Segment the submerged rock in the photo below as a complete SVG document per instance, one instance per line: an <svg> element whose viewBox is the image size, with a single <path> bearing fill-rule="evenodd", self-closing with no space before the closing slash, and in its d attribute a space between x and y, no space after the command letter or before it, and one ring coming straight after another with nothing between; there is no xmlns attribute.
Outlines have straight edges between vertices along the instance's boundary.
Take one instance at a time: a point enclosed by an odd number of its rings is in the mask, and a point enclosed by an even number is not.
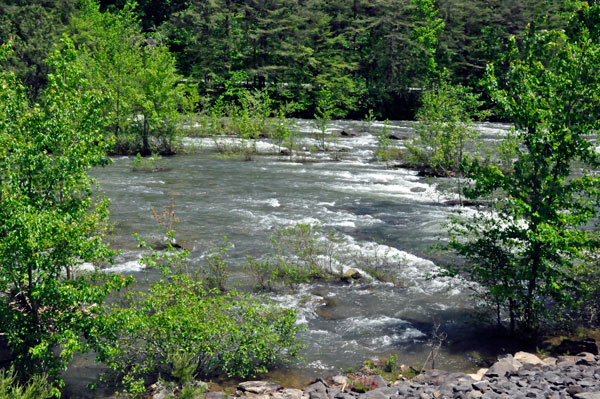
<svg viewBox="0 0 600 399"><path fill-rule="evenodd" d="M388 134L387 137L388 138L392 140L407 140L408 138L408 136L399 135L393 134Z"/></svg>

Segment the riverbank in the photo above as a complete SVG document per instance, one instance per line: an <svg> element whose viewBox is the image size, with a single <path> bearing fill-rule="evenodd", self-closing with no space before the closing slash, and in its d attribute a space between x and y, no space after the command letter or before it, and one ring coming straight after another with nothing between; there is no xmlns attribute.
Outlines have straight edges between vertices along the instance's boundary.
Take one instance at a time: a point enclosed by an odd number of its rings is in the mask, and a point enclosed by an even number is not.
<svg viewBox="0 0 600 399"><path fill-rule="evenodd" d="M520 351L515 356L509 355L476 374L452 373L440 370L430 370L408 381L399 380L389 385L380 375L366 376L356 379L340 375L324 379L319 379L303 390L293 389L285 389L276 384L265 382L247 382L240 384L232 398L267 399L387 399L405 398L426 399L448 398L475 399L514 398L544 398L561 399L565 398L588 399L600 399L600 356L589 353L582 353L576 356L562 356L542 360L535 355ZM207 395L207 399L225 399L223 392L212 392Z"/></svg>
<svg viewBox="0 0 600 399"><path fill-rule="evenodd" d="M379 374L367 374L357 373L319 378L303 389L290 389L271 382L261 381L251 381L240 383L235 393L228 395L223 392L208 392L205 399L398 399L402 398L413 399L490 399L503 398L600 399L600 358L596 347L595 353L584 352L574 355L541 358L532 353L522 352L502 357L488 368L480 369L476 374L454 373L441 370L429 370L409 380L400 375L394 382L389 383ZM151 399L162 399L174 396L159 385L154 385Z"/></svg>

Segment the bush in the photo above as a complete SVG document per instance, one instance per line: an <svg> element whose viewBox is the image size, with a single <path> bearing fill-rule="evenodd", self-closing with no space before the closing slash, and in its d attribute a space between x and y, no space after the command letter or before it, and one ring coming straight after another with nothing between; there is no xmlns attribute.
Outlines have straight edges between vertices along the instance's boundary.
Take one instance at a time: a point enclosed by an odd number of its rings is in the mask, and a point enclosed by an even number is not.
<svg viewBox="0 0 600 399"><path fill-rule="evenodd" d="M465 157L467 147L473 144L478 136L477 132L473 129L473 119L482 118L487 114L478 110L482 103L478 100L479 96L472 93L466 87L459 85L452 85L443 81L436 89L425 92L421 100L422 104L417 113L416 136L406 144L408 151L408 162L416 167L424 169L434 175L451 175L459 172L461 163Z"/></svg>
<svg viewBox="0 0 600 399"><path fill-rule="evenodd" d="M220 292L226 291L226 281L229 273L227 272L228 264L226 258L228 252L232 246L232 243L227 241L225 236L224 246L220 247L215 244L206 258L206 264L203 270L203 278L207 287L210 289L214 289Z"/></svg>
<svg viewBox="0 0 600 399"><path fill-rule="evenodd" d="M273 261L277 269L275 274L278 279L291 285L326 277L330 275L341 275L340 264L340 255L337 250L340 239L333 231L325 237L319 237L320 231L319 226L299 223L292 227L281 229L271 236L271 240L275 255Z"/></svg>
<svg viewBox="0 0 600 399"><path fill-rule="evenodd" d="M23 385L19 384L19 380L13 368L6 370L0 370L0 398L7 399L46 399L52 397L60 397L60 392L55 388L53 388L46 375L35 375Z"/></svg>
<svg viewBox="0 0 600 399"><path fill-rule="evenodd" d="M170 378L177 377L183 369L193 367L193 373L207 376L224 374L243 378L265 372L276 363L290 360L296 357L300 348L296 335L300 328L295 325L297 311L290 309L282 309L263 299L233 292L222 294L205 290L202 280L196 279L181 271L170 272L170 264L179 265L189 254L185 251L178 251L168 244L165 252L152 254L142 261L152 265L162 265L163 277L151 286L148 292L134 291L129 292L122 307L114 305L105 319L105 324L113 333L113 339L107 340L99 351L101 360L122 377L127 390L139 389L145 376L159 373ZM189 363L187 367L181 364L182 357Z"/></svg>

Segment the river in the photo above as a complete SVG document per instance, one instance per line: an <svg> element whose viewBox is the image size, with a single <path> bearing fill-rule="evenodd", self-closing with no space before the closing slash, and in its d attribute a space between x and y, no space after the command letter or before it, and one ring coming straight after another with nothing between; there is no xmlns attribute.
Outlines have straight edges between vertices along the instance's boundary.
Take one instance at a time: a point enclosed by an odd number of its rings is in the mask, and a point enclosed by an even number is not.
<svg viewBox="0 0 600 399"><path fill-rule="evenodd" d="M303 222L318 225L323 232L336 230L342 238L339 248L343 253L377 257L385 270L403 283L399 285L363 280L350 285L331 281L300 285L295 291L269 294L272 299L283 306L297 308L300 323L306 327L301 336L306 346L300 362L272 375L276 379L300 382L321 374L331 374L347 368L359 368L363 360L397 354L401 363L421 366L429 351L428 342L434 319L449 336L436 365L449 370L473 369L493 345L475 344L482 331L468 322L473 307L464 283L458 280L427 278L438 269L430 248L443 233L443 222L458 208L445 204L453 195L440 188L453 185L450 179L432 180L417 176L415 171L399 168L387 168L384 163L373 161L377 138L383 127L382 122L334 121L329 126L328 135L342 151L339 162L317 153L309 162L293 162L281 155L260 155L250 162L215 156L213 139L186 138L183 143L195 151L163 159L164 171L132 171L132 157L116 157L108 167L92 171L101 189L111 201L111 218L114 228L108 239L121 253L107 271L132 274L141 282L153 280L157 271L145 270L138 262L140 254L133 236L136 232L149 242L160 241L165 231L153 219L152 208L159 210L176 200L175 212L180 220L176 227L178 243L191 250L191 258L199 263L213 245L222 243L224 235L234 244L230 252L231 272L227 286L250 289L243 267L247 256L263 257L271 252L269 236L279 228ZM294 127L299 135L298 148L307 150L316 143L312 135L315 130L310 120L297 120ZM484 146L499 141L508 128L505 124L477 124ZM411 122L396 121L389 124L389 133L404 137L414 134ZM258 149L270 150L273 146L266 139L258 141ZM355 137L340 137L334 134L341 131L354 132ZM85 361L80 359L78 364L84 369ZM391 145L402 146L400 139Z"/></svg>

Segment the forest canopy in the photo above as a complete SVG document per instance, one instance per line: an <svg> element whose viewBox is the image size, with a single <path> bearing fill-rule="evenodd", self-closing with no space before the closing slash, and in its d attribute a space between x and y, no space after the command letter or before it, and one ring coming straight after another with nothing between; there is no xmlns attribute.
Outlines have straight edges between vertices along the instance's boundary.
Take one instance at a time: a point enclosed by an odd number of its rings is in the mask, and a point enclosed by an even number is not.
<svg viewBox="0 0 600 399"><path fill-rule="evenodd" d="M482 0L355 0L351 1L291 0L242 1L236 0L194 1L160 1L144 0L134 7L142 33L156 36L168 46L177 61L177 72L198 82L200 94L214 98L234 72L247 76L240 84L258 88L270 87L278 99L292 99L301 105L296 113L305 116L312 115L318 92L325 87L334 93L337 101L350 117L361 118L369 108L382 118L409 119L414 117L419 89L428 86L441 70L452 80L479 90L486 64L501 61L501 55L509 46L509 39L514 36L519 40L528 23L534 21L548 28L563 28L567 23L566 2L557 0L516 1ZM0 5L0 42L13 41L14 54L7 64L30 88L34 98L45 83L46 66L44 60L62 33L73 29L73 18L88 13L86 3L74 0L8 1ZM115 12L124 8L127 2L119 1L100 1L101 10Z"/></svg>

